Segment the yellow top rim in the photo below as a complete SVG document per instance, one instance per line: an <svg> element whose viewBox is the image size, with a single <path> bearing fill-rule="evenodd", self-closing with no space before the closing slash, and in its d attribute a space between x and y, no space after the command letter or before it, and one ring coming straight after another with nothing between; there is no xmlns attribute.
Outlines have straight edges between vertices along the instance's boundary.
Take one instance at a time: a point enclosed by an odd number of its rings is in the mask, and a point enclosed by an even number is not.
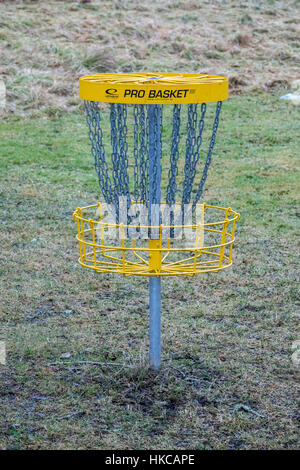
<svg viewBox="0 0 300 470"><path fill-rule="evenodd" d="M201 74L159 73L115 73L113 74L100 74L81 77L79 81L79 95L81 99L91 101L115 103L142 104L175 104L213 102L222 101L228 99L228 78L220 76Z"/></svg>

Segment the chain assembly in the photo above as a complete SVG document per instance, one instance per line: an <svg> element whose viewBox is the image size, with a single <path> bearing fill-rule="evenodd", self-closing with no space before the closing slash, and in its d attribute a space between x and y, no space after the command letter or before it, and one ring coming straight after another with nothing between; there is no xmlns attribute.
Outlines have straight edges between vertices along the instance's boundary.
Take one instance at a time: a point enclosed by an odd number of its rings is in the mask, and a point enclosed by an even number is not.
<svg viewBox="0 0 300 470"><path fill-rule="evenodd" d="M130 105L115 103L109 104L110 128L110 139L111 149L105 149L103 141L103 124L99 107L97 102L85 101L86 117L89 128L89 136L97 174L102 194L106 203L113 205L118 216L119 208L119 196L126 197L128 210L132 201L149 206L149 202L153 204L159 204L161 200L161 189L158 176L167 171L166 198L167 205L172 208L176 202L176 198L181 195L182 218L184 222L184 209L187 204L192 204L192 212L201 198L211 162L217 132L222 102L217 103L210 141L200 181L195 189L195 177L201 162L202 145L207 107L206 103L199 105L194 103L186 105L187 110L186 121L186 137L185 142L180 142L180 132L184 121L182 117L184 105L178 104L173 105L172 116L172 130L170 142L169 165L164 164L166 160L164 154L166 143L162 146L164 132L163 127L163 106L159 104L155 105L148 105L138 104ZM184 161L184 177L182 187L178 182L178 168L183 154L185 154ZM133 132L129 136L128 129L128 121L132 110ZM155 155L160 155L160 159L154 158L152 167L149 162L150 151ZM129 168L133 168L133 182L131 195L129 172ZM174 215L171 208L170 215L170 224L174 223ZM110 161L105 160L107 152L111 157ZM149 187L151 188L152 200L150 201ZM151 125L149 128L149 120L151 110ZM130 224L131 217L127 216ZM131 138L133 143L129 144Z"/></svg>

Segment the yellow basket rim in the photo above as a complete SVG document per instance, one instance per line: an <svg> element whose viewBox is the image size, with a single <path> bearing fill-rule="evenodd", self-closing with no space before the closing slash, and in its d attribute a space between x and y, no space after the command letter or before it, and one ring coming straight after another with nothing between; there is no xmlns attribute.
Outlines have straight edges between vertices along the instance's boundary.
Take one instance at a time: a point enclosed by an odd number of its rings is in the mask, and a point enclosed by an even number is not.
<svg viewBox="0 0 300 470"><path fill-rule="evenodd" d="M94 204L83 207L77 207L73 214L73 219L77 221L77 219L90 224L98 225L102 225L106 227L115 228L137 228L162 229L179 228L196 229L200 224L202 228L219 225L224 225L224 223L230 223L234 221L238 222L240 218L240 214L232 209L231 207L225 208L219 206L211 205L204 203L204 209L210 208L223 211L227 214L227 218L220 221L201 224L200 222L197 224L173 225L169 225L161 224L156 226L144 225L137 225L131 224L129 225L121 223L120 224L101 221L96 221L90 218L83 217L82 213L86 210L97 208L102 204L98 202L97 204ZM181 203L176 203L176 205L181 205ZM229 218L232 213L233 217ZM162 203L163 206L166 203ZM197 204L200 206L202 204Z"/></svg>
<svg viewBox="0 0 300 470"><path fill-rule="evenodd" d="M109 73L84 76L79 79L79 95L81 99L90 101L114 103L141 104L175 104L213 102L222 101L228 99L228 78L223 76L203 74L185 73Z"/></svg>

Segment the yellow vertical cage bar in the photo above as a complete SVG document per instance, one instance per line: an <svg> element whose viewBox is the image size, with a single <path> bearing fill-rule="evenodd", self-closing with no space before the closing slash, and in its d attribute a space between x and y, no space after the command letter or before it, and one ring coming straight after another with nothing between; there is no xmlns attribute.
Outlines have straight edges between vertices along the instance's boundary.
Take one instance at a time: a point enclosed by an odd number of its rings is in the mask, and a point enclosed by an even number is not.
<svg viewBox="0 0 300 470"><path fill-rule="evenodd" d="M203 246L204 234L204 218L205 206L206 205L202 204L201 218L201 222L198 223L196 227L196 238L195 243L194 264L194 271L196 270L197 260L197 259L199 255L200 257Z"/></svg>
<svg viewBox="0 0 300 470"><path fill-rule="evenodd" d="M120 226L122 241L122 270L124 276L125 274L125 265L126 261L125 256L125 237L124 224L121 223Z"/></svg>
<svg viewBox="0 0 300 470"><path fill-rule="evenodd" d="M97 206L99 214L100 220L101 239L102 249L102 254L105 255L105 251L104 244L105 246L104 239L104 234L103 217L102 205L99 201L97 205Z"/></svg>
<svg viewBox="0 0 300 470"><path fill-rule="evenodd" d="M80 255L80 259L81 263L83 263L82 248L81 233L80 222L78 217L77 219L77 223L78 235L79 251Z"/></svg>
<svg viewBox="0 0 300 470"><path fill-rule="evenodd" d="M234 219L232 223L232 226L231 241L229 253L229 265L231 262L232 254L234 239L235 230L235 226L236 220Z"/></svg>
<svg viewBox="0 0 300 470"><path fill-rule="evenodd" d="M86 250L85 241L84 224L83 220L82 209L78 207L80 215L81 233L82 248L83 254L83 258L86 262Z"/></svg>
<svg viewBox="0 0 300 470"><path fill-rule="evenodd" d="M76 219L77 223L78 237L79 248L80 258L80 262L83 263L83 251L82 236L83 238L82 231L82 209L78 207L75 212L77 216Z"/></svg>
<svg viewBox="0 0 300 470"><path fill-rule="evenodd" d="M91 226L92 236L93 250L94 266L95 270L97 268L97 264L96 249L95 232L95 224L93 220L91 218L89 221L90 228Z"/></svg>
<svg viewBox="0 0 300 470"><path fill-rule="evenodd" d="M225 219L223 225L222 233L221 244L219 262L219 267L221 267L224 256L225 250L226 237L228 224L229 224L228 216L230 215L231 209L232 208L227 208L226 211Z"/></svg>

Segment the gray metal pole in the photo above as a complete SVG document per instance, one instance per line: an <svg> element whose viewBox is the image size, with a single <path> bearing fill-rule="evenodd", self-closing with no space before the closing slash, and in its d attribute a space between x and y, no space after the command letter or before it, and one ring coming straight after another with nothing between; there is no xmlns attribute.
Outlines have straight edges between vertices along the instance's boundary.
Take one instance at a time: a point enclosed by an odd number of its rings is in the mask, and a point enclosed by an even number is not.
<svg viewBox="0 0 300 470"><path fill-rule="evenodd" d="M160 105L148 105L148 127L149 149L149 215L150 225L153 218L159 221L154 225L159 225L160 211L156 205L155 209L156 212L154 217L152 204L160 204L161 198L161 115L162 109ZM150 318L149 323L149 340L150 344L149 353L150 365L154 370L159 370L161 365L161 278L157 276L152 276L149 282L149 302L150 306L149 311ZM151 232L151 239L159 239L159 234Z"/></svg>
<svg viewBox="0 0 300 470"><path fill-rule="evenodd" d="M150 365L154 370L159 370L161 365L161 278L156 276L154 277L150 277L149 289L150 311L150 325L149 329L150 349L149 351Z"/></svg>

